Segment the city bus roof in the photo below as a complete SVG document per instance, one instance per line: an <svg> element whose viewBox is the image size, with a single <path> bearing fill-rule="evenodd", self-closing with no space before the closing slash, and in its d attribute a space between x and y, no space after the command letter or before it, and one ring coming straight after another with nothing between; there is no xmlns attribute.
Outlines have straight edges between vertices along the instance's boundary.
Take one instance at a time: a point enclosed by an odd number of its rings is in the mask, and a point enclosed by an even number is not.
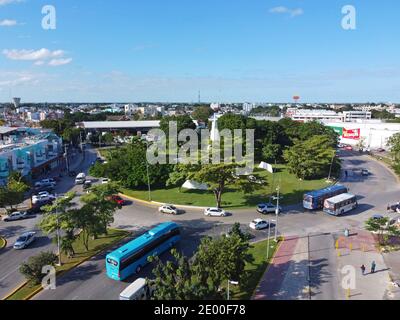
<svg viewBox="0 0 400 320"><path fill-rule="evenodd" d="M128 299L135 293L139 290L143 288L146 284L146 279L142 278L139 278L125 289L120 295L121 297L128 298Z"/></svg>
<svg viewBox="0 0 400 320"><path fill-rule="evenodd" d="M305 194L306 195L314 197L322 196L323 195L330 192L333 192L344 189L348 190L347 189L345 186L341 185L335 185L333 186L319 190L312 191Z"/></svg>
<svg viewBox="0 0 400 320"><path fill-rule="evenodd" d="M121 259L128 254L132 252L132 248L137 249L141 248L145 245L154 237L158 234L179 227L176 223L172 222L166 222L158 225L154 228L135 239L107 255L108 258L117 259Z"/></svg>
<svg viewBox="0 0 400 320"><path fill-rule="evenodd" d="M350 200L356 197L355 195L347 193L345 193L331 198L326 200L327 201L334 204L337 203L339 203L345 201Z"/></svg>

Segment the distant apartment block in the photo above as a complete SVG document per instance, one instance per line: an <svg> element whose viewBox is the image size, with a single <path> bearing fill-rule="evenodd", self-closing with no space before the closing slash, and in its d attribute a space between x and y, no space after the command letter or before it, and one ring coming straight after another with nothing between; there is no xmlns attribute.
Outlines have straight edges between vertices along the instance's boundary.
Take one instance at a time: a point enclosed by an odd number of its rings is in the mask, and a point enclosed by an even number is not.
<svg viewBox="0 0 400 320"><path fill-rule="evenodd" d="M247 114L251 113L252 110L256 108L256 105L253 103L244 103L243 106L243 111Z"/></svg>
<svg viewBox="0 0 400 320"><path fill-rule="evenodd" d="M0 127L0 184L6 183L7 179L11 172L16 171L20 172L24 177L33 178L58 167L64 164L63 158L62 139L50 132L42 132L36 129L26 128L18 128Z"/></svg>

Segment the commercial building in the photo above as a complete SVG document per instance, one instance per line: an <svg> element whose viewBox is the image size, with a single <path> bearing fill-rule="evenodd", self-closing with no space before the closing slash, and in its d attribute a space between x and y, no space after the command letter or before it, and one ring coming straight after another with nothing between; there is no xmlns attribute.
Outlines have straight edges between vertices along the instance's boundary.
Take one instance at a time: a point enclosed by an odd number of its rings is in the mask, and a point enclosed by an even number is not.
<svg viewBox="0 0 400 320"><path fill-rule="evenodd" d="M346 123L342 122L325 122L326 125L333 128L341 136L341 142L347 144L355 146L361 143L367 148L374 149L382 148L388 149L388 139L395 134L400 133L400 124L394 123L387 123L377 120L370 120L368 121L359 121Z"/></svg>
<svg viewBox="0 0 400 320"><path fill-rule="evenodd" d="M20 172L24 177L33 178L58 167L64 165L63 153L62 146L63 146L62 139L50 132L43 132L39 130L30 128L16 128L0 127L0 184L5 184L11 172L16 171Z"/></svg>
<svg viewBox="0 0 400 320"><path fill-rule="evenodd" d="M287 110L286 115L291 118L295 121L305 122L314 121L321 121L328 122L326 121L339 122L351 122L359 120L371 120L372 116L371 112L367 111L346 111L338 113L332 110L325 110L315 109L317 110L303 109L291 108Z"/></svg>

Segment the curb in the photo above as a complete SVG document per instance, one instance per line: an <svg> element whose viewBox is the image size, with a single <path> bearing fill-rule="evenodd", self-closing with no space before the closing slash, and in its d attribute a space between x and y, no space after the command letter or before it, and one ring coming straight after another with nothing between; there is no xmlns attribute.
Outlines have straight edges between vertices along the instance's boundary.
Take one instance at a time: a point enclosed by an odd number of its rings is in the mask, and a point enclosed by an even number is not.
<svg viewBox="0 0 400 320"><path fill-rule="evenodd" d="M4 301L9 299L8 298L15 294L18 291L28 284L28 281L26 281L20 285L14 289L13 289L11 293L7 294L2 300Z"/></svg>
<svg viewBox="0 0 400 320"><path fill-rule="evenodd" d="M396 174L396 173L391 166L387 164L383 161L380 160L376 158L372 155L368 155L369 158L378 163L382 165L389 170L392 174L392 175L396 177L398 183L400 184L400 178L398 174Z"/></svg>
<svg viewBox="0 0 400 320"><path fill-rule="evenodd" d="M119 193L120 196L131 200L137 202L141 203L148 206L155 207L164 205L167 203L163 203L154 201L147 201L143 200L130 196L126 195L122 193ZM180 205L170 204L179 208L187 209L202 210L204 210L208 208L209 207L202 207L190 206Z"/></svg>

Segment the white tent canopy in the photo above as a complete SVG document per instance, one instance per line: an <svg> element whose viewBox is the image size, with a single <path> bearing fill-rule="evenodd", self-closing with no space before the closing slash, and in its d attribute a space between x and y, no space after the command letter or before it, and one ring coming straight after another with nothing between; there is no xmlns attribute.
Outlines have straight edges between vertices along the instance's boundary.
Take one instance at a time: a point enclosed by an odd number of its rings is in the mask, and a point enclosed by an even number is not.
<svg viewBox="0 0 400 320"><path fill-rule="evenodd" d="M263 169L269 171L270 173L274 173L272 165L265 162L261 162L259 166L260 169Z"/></svg>
<svg viewBox="0 0 400 320"><path fill-rule="evenodd" d="M208 185L206 184L202 184L195 181L187 180L182 186L182 188L192 190L208 190Z"/></svg>

